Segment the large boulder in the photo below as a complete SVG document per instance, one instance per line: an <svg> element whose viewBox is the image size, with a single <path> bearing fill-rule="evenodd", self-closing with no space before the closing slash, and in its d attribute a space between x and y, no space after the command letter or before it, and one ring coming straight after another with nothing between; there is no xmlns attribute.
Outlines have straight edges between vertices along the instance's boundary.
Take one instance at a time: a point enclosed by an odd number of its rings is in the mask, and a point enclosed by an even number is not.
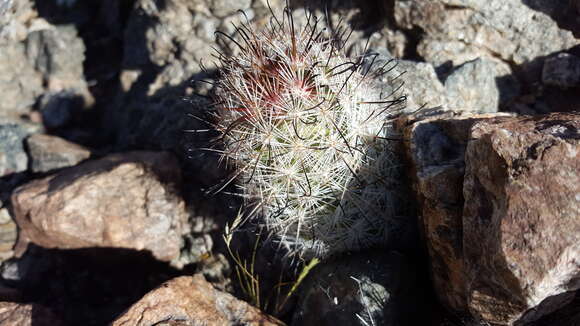
<svg viewBox="0 0 580 326"><path fill-rule="evenodd" d="M74 248L111 247L150 251L154 257L162 261L170 261L178 258L182 242L181 236L187 231L187 216L184 202L179 194L181 179L180 169L176 159L170 153L142 152L130 152L123 154L113 154L98 160L86 162L42 179L35 180L16 189L12 197L12 203L15 219L21 231L19 242L22 249L25 242L30 241L43 247L69 249Z"/></svg>
<svg viewBox="0 0 580 326"><path fill-rule="evenodd" d="M113 322L111 326L134 326L165 325L191 325L224 326L244 325L253 326L264 326L285 325L280 321L263 313L257 308L237 299L228 293L222 292L213 288L200 273L193 276L182 276L169 281L147 294Z"/></svg>
<svg viewBox="0 0 580 326"><path fill-rule="evenodd" d="M574 298L576 290L580 289L580 114L554 114L538 117L500 118L481 121L474 125L466 151L465 164L463 227L463 250L465 258L466 286L469 309L474 315L490 323L504 325L518 325L534 321L560 308Z"/></svg>
<svg viewBox="0 0 580 326"><path fill-rule="evenodd" d="M402 118L399 122L405 140L409 171L419 206L419 225L429 253L431 275L437 297L447 308L457 313L467 314L466 283L464 265L462 223L464 199L463 194L463 181L465 169L465 151L469 138L470 128L478 121L506 115L501 113L476 115L447 113L447 114L415 121L413 116Z"/></svg>

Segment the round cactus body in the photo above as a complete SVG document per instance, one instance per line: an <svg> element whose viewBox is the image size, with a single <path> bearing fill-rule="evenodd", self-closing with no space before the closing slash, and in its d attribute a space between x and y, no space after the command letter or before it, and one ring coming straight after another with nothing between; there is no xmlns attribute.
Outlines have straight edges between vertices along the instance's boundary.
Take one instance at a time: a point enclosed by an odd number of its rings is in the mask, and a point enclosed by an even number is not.
<svg viewBox="0 0 580 326"><path fill-rule="evenodd" d="M264 30L257 31L246 25L239 27L237 39L230 39L238 49L236 55L219 57L221 65L216 94L216 126L224 143L223 158L235 167L235 174L244 196L253 206L252 215L257 217L278 241L292 252L304 256L324 257L339 252L373 246L384 242L385 221L392 213L392 196L387 195L384 186L390 176L393 162L387 141L389 118L401 101L388 98L391 94L377 86L374 80L381 69L375 71L363 68L363 57L353 61L343 55L339 39L317 28L318 21L311 17L305 26L297 29L288 10L282 19L273 18Z"/></svg>

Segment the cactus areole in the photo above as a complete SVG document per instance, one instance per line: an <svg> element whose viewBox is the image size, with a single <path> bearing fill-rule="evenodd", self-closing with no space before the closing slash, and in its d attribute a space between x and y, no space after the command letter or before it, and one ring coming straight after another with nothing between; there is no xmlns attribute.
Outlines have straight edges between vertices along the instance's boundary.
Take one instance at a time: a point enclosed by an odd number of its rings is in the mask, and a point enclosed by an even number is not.
<svg viewBox="0 0 580 326"><path fill-rule="evenodd" d="M392 211L391 199L383 189L392 161L388 143L389 122L403 102L403 98L393 99L392 93L378 87L375 78L386 73L385 66L368 68L369 55L353 60L344 55L343 37L347 34L343 28L332 32L325 28L319 28L321 20L307 13L307 23L300 27L294 21L291 11L287 7L281 17L272 16L268 24L259 29L247 23L237 27L235 37L220 33L222 39L232 46L234 54L228 55L222 53L218 54L220 68L214 97L216 110L214 125L220 133L223 144L222 158L234 167L236 172L234 177L247 201L250 214L266 228L279 244L289 249L291 254L322 258L335 253L374 246L384 241L385 223Z"/></svg>

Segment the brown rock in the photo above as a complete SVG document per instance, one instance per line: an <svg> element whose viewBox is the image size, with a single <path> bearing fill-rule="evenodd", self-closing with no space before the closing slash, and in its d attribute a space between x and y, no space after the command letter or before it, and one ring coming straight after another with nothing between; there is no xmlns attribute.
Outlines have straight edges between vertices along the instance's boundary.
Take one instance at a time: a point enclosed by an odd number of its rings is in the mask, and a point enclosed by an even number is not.
<svg viewBox="0 0 580 326"><path fill-rule="evenodd" d="M463 197L462 190L464 171L464 157L471 126L477 121L507 114L455 115L451 113L446 115L423 120L413 123L413 117L407 117L399 121L403 129L407 153L409 158L412 178L419 205L420 228L426 241L431 263L431 273L435 289L440 301L448 308L459 313L467 313L467 305L465 293L465 280L463 264L463 244L462 229Z"/></svg>
<svg viewBox="0 0 580 326"><path fill-rule="evenodd" d="M112 323L112 326L141 326L157 325L163 322L169 325L203 325L207 326L248 325L258 325L262 326L273 325L285 325L276 319L263 313L258 309L245 302L239 300L227 293L216 290L206 281L202 275L198 274L192 277L186 276L176 278L164 284L146 295Z"/></svg>
<svg viewBox="0 0 580 326"><path fill-rule="evenodd" d="M90 151L79 145L67 141L58 137L44 134L34 134L26 139L29 154L31 161L31 168L33 172L45 172L56 169L66 167L73 166L82 161L90 157Z"/></svg>
<svg viewBox="0 0 580 326"><path fill-rule="evenodd" d="M181 236L185 231L187 217L183 201L177 193L181 182L180 169L176 159L170 153L142 152L109 155L101 160L88 161L45 178L33 181L15 190L12 200L15 219L21 230L20 245L29 240L43 247L56 248L115 247L150 251L158 260L170 261L178 257L181 244Z"/></svg>
<svg viewBox="0 0 580 326"><path fill-rule="evenodd" d="M4 326L55 326L64 325L51 311L44 307L34 304L22 304L6 302L0 302L0 323Z"/></svg>
<svg viewBox="0 0 580 326"><path fill-rule="evenodd" d="M533 321L560 308L574 298L574 292L580 288L580 172L580 114L553 114L541 117L500 118L478 122L473 128L466 152L466 168L464 185L463 240L469 310L476 316L490 323L504 325L525 324Z"/></svg>

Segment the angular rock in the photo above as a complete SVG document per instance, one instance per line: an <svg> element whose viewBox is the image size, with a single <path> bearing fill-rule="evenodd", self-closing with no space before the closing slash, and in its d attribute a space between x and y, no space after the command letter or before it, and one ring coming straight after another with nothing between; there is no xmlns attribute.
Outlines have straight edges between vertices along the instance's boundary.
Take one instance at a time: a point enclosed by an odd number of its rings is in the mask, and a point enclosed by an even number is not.
<svg viewBox="0 0 580 326"><path fill-rule="evenodd" d="M321 263L311 271L301 288L299 304L294 314L292 325L385 325L389 326L402 325L420 325L422 320L415 312L422 311L422 299L423 295L420 290L418 274L411 263L402 255L394 252L386 253L358 253L354 255L338 258L331 261Z"/></svg>
<svg viewBox="0 0 580 326"><path fill-rule="evenodd" d="M562 53L547 59L546 60L543 67L542 76L542 82L547 85L555 86L563 88L580 87L580 58L570 54Z"/></svg>
<svg viewBox="0 0 580 326"><path fill-rule="evenodd" d="M34 134L26 139L26 142L31 162L31 170L34 172L47 172L56 169L72 166L90 157L91 152L82 146L72 143L55 136L40 134Z"/></svg>
<svg viewBox="0 0 580 326"><path fill-rule="evenodd" d="M464 184L463 240L469 308L473 315L493 324L506 325L522 325L533 321L560 308L574 298L574 291L580 289L580 163L580 116L576 114L553 114L547 116L494 119L479 122L473 127L466 152L466 168Z"/></svg>
<svg viewBox="0 0 580 326"><path fill-rule="evenodd" d="M38 14L34 6L34 2L29 0L13 0L9 6L5 17L0 17L0 95L3 99L0 104L0 115L14 118L29 114L39 96L46 92L58 92L66 90L74 93L81 97L85 105L92 105L93 99L89 91L83 75L84 47L83 41L78 37L74 26L70 25L53 26L42 18L37 18Z"/></svg>
<svg viewBox="0 0 580 326"><path fill-rule="evenodd" d="M42 306L34 304L24 304L5 302L0 302L0 320L3 326L58 326L65 324L49 310Z"/></svg>
<svg viewBox="0 0 580 326"><path fill-rule="evenodd" d="M397 69L406 72L402 77L408 90L407 99L407 107L411 110L416 110L423 107L427 108L442 107L447 108L447 97L445 93L445 89L439 80L432 65L428 63L408 61L409 60L401 60L397 62Z"/></svg>
<svg viewBox="0 0 580 326"><path fill-rule="evenodd" d="M418 46L418 52L427 61L437 66L450 61L455 66L482 56L497 57L509 62L519 64L580 44L580 40L574 38L571 32L559 28L557 23L549 15L531 8L519 0L493 0L489 1L475 0L460 1L456 0L403 0L395 2L395 18L399 26L408 29L419 27L424 31L424 36Z"/></svg>
<svg viewBox="0 0 580 326"><path fill-rule="evenodd" d="M202 275L198 274L192 277L188 276L179 277L167 282L149 293L131 307L110 325L115 326L124 326L175 325L201 325L214 326L254 325L258 326L277 325L285 325L276 319L263 313L258 309L245 302L239 300L227 293L214 289L211 284L206 281Z"/></svg>
<svg viewBox="0 0 580 326"><path fill-rule="evenodd" d="M142 152L131 152L123 154L113 154L101 159L83 163L45 178L33 181L16 189L12 197L12 205L16 221L21 230L19 241L19 248L27 241L49 248L78 248L101 247L129 248L136 250L149 250L153 256L162 261L169 261L178 258L182 240L180 236L187 231L186 225L187 219L183 200L179 195L181 175L177 160L170 153Z"/></svg>
<svg viewBox="0 0 580 326"><path fill-rule="evenodd" d="M515 79L507 85L498 85L498 79L502 76L506 76L511 74L511 70L506 64L493 60L485 58L479 58L475 60L467 62L454 69L447 78L445 82L445 93L448 99L448 107L452 110L462 110L483 113L492 113L497 112L500 104L500 91L505 92L512 93L504 95L504 100L511 99L518 92L517 82ZM513 89L509 92L508 87Z"/></svg>
<svg viewBox="0 0 580 326"><path fill-rule="evenodd" d="M430 259L431 278L439 301L454 313L464 314L468 311L465 291L466 283L464 264L462 228L463 198L463 182L465 166L464 159L465 151L469 138L470 127L478 121L500 116L507 116L506 113L471 115L471 114L439 116L414 122L412 116L404 117L398 122L405 141L411 178L419 206L419 225L426 243Z"/></svg>
<svg viewBox="0 0 580 326"><path fill-rule="evenodd" d="M3 98L0 102L0 117L6 117L17 118L21 115L29 112L35 103L37 97L43 92L42 81L42 77L32 66L26 58L24 45L20 43L4 43L0 42L0 98Z"/></svg>
<svg viewBox="0 0 580 326"><path fill-rule="evenodd" d="M24 139L30 134L41 131L42 128L40 126L13 120L0 119L0 177L10 174L26 171L28 167L28 158L24 148Z"/></svg>
<svg viewBox="0 0 580 326"><path fill-rule="evenodd" d="M26 41L26 54L29 61L35 68L38 72L42 74L47 84L47 90L54 93L65 91L72 92L83 98L86 106L91 104L94 100L90 94L83 73L83 67L85 47L83 41L77 36L77 32L74 26L70 25L64 25L33 31L29 34Z"/></svg>

